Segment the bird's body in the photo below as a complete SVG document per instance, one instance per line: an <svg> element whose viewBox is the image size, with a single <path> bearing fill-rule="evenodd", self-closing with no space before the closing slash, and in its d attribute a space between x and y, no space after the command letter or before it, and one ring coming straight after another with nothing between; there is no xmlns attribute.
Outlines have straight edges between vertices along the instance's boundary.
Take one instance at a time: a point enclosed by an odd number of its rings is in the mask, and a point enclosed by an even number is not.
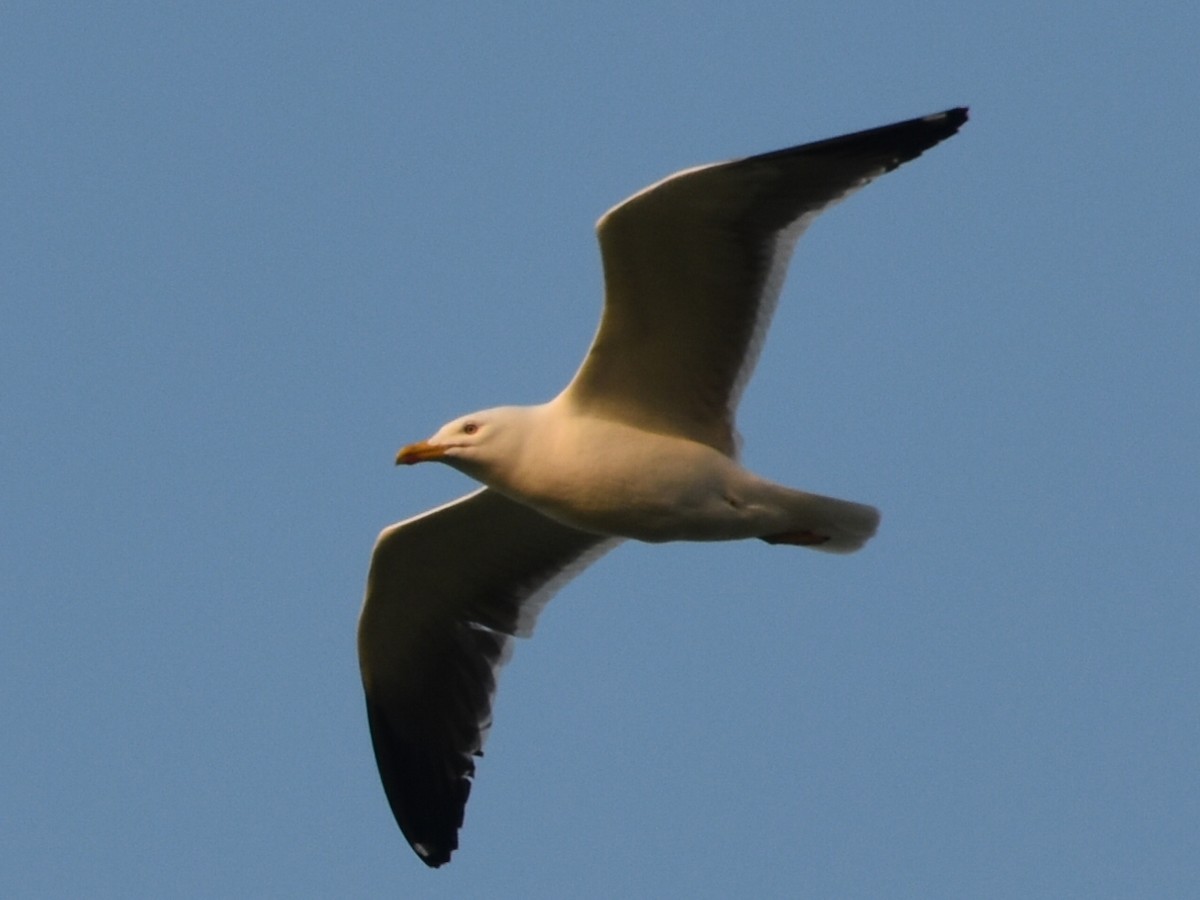
<svg viewBox="0 0 1200 900"><path fill-rule="evenodd" d="M594 533L653 542L702 539L696 529L719 521L722 510L719 498L737 465L712 448L678 436L648 433L627 424L594 417L562 414L560 401L532 408L534 427L526 436L517 468L480 473L479 480L508 497L529 506L559 523ZM596 447L608 448L602 455L593 452ZM672 467L663 467L667 460L677 463Z"/></svg>
<svg viewBox="0 0 1200 900"><path fill-rule="evenodd" d="M784 488L753 475L729 455L691 438L654 432L572 409L569 397L564 395L539 406L497 408L474 414L468 419L478 428L495 430L499 451L478 459L445 454L441 459L503 495L565 525L599 535L652 542L768 539L789 533L829 534L821 549L844 552L857 549L874 533L879 514L872 508Z"/></svg>
<svg viewBox="0 0 1200 900"><path fill-rule="evenodd" d="M442 865L455 848L475 765L490 723L496 672L508 656L513 637L530 635L539 609L567 579L621 541L720 541L752 538L840 553L857 551L875 532L880 514L872 507L783 487L755 476L736 461L735 407L762 345L795 241L818 214L875 178L955 133L966 119L966 109L957 110L727 163L686 170L647 188L607 212L598 225L605 275L605 308L596 337L576 376L558 396L543 405L490 409L451 421L428 439L401 449L397 463L441 461L476 479L486 487L450 504L385 529L374 551L359 628L359 656L376 759L392 811L415 852L430 866Z"/></svg>

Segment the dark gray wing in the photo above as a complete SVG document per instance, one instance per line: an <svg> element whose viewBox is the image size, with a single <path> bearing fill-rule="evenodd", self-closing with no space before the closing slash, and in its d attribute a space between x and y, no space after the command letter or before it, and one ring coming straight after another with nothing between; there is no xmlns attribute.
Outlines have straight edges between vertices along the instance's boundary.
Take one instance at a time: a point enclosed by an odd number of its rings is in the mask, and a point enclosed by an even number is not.
<svg viewBox="0 0 1200 900"><path fill-rule="evenodd" d="M390 806L406 839L425 863L435 867L447 862L455 850L474 771L490 722L498 668L506 661L514 636L529 636L539 611L559 587L618 541L563 526L487 488L382 531L374 549L358 631L359 658L376 761Z"/></svg>
<svg viewBox="0 0 1200 900"><path fill-rule="evenodd" d="M564 393L579 409L647 429L692 438L731 454L734 449L734 414L740 393L752 371L779 294L795 242L816 215L868 183L954 134L967 119L967 109L959 109L735 161L682 171L642 191L610 210L597 224L607 291L600 326L581 368Z"/></svg>

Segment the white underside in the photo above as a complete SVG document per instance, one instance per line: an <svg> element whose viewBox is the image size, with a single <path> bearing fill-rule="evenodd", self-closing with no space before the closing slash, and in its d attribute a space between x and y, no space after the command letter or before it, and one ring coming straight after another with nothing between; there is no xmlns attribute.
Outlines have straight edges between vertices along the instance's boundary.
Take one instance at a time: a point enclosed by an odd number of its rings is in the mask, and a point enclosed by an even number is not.
<svg viewBox="0 0 1200 900"><path fill-rule="evenodd" d="M758 477L727 456L706 445L679 437L657 434L612 421L571 414L562 400L544 406L532 420L518 459L485 475L489 486L563 524L599 534L651 542L677 541L718 541L768 537L795 532L809 532L826 539L815 548L840 553L856 549L874 534L880 515L871 507L786 488Z"/></svg>

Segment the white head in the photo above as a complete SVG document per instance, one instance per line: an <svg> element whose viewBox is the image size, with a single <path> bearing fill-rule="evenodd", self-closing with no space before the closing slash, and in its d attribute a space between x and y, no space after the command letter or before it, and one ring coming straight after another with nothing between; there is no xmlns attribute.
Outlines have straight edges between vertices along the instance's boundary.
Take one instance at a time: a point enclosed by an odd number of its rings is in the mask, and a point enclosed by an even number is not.
<svg viewBox="0 0 1200 900"><path fill-rule="evenodd" d="M528 429L526 423L532 409L525 407L500 407L466 415L447 423L428 439L403 447L396 456L396 463L408 465L428 461L442 462L480 480L484 480L481 476L512 459L518 454Z"/></svg>

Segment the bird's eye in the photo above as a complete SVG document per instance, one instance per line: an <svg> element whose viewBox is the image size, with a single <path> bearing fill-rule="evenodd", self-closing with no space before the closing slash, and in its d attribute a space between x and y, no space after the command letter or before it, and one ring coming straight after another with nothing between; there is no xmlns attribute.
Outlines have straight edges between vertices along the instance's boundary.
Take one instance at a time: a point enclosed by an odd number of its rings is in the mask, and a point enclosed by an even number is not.
<svg viewBox="0 0 1200 900"><path fill-rule="evenodd" d="M462 428L462 432L467 435L474 435L478 430L478 425L474 422L466 422Z"/></svg>

